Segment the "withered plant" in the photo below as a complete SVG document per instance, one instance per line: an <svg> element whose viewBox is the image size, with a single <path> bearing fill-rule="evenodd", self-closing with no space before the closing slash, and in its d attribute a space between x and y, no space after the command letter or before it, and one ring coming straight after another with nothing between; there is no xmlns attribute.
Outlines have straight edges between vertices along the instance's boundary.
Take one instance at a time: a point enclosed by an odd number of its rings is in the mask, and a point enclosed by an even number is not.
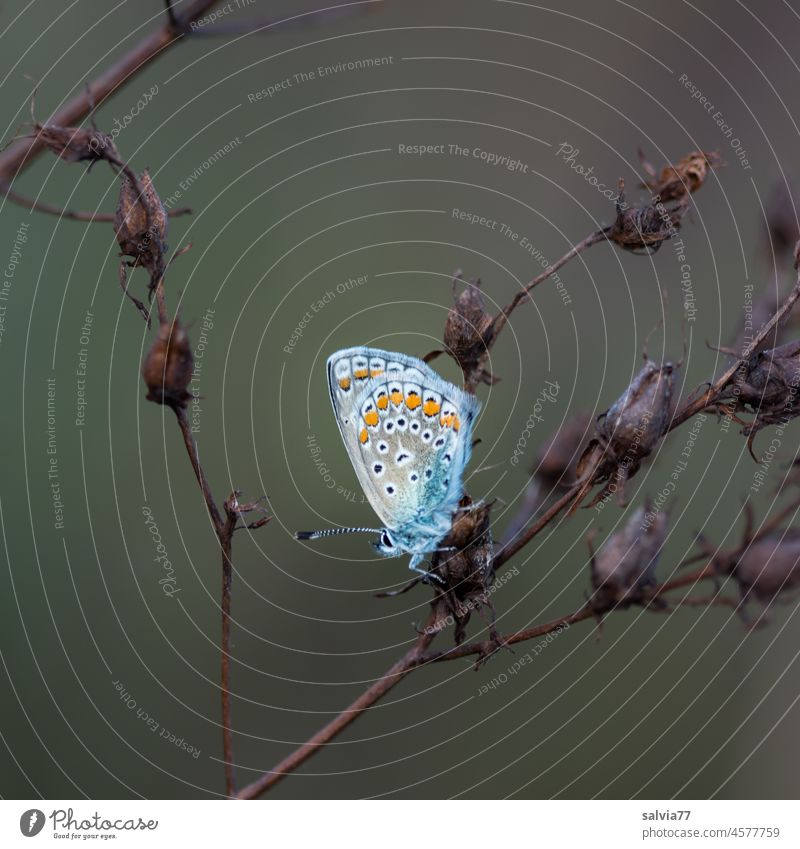
<svg viewBox="0 0 800 849"><path fill-rule="evenodd" d="M176 267L170 263L189 246L168 253L168 218L188 210L167 213L149 171L133 172L108 133L79 126L93 108L156 56L185 37L236 32L230 25L193 30L190 25L214 6L214 0L188 0L174 10L168 1L163 25L45 123L34 118L31 132L0 153L0 184L10 199L49 214L112 224L121 254L119 277L123 289L148 324L156 318L152 344L141 367L148 402L168 407L174 414L219 544L222 610L220 683L225 793L247 800L260 796L324 747L416 668L464 658L485 662L507 647L636 605L660 613L682 606L727 604L743 612L751 601L766 607L800 586L800 532L789 527L800 506L795 478L789 479L782 509L756 531L750 513L741 543L733 550L722 550L701 539L698 552L676 568L704 564L660 584L657 574L670 518L648 501L592 553L585 605L567 615L510 634L497 632L491 592L496 572L559 516L616 495L621 502L626 486L670 433L700 413L726 415L741 423L751 451L753 438L763 428L786 425L799 414L800 340L776 342L800 295L800 278L765 317L758 330L721 375L676 399L674 375L677 365L647 361L628 387L619 387L619 398L593 423L578 415L540 450L522 505L498 544L492 538L492 505L464 494L441 550L434 554L428 579L415 579L406 589L422 586L431 592L430 613L409 650L350 705L276 766L242 788L235 780L230 692L230 639L234 536L237 530L262 528L270 520L259 500L242 501L240 491L232 491L219 506L202 466L186 413L193 362L188 330L168 308L167 291ZM630 206L621 191L609 225L586 236L521 289L495 316L487 311L481 281L466 282L460 273L455 274L452 305L443 330L442 349L459 364L467 392L498 380L489 367L491 352L512 314L561 267L596 244L651 255L682 226L696 193L721 163L717 153L695 151L658 171L642 158L649 198ZM13 179L44 150L69 163L107 164L121 181L116 213L97 215L26 201L13 190ZM788 245L797 241L797 226L779 203L770 223L770 236L788 266ZM731 577L739 589L739 598L726 598L720 589L708 599L688 594L703 581L717 582ZM466 625L475 612L485 618L486 639L466 643ZM452 645L433 650L434 639L451 632ZM148 278L145 287L139 283L140 268Z"/></svg>

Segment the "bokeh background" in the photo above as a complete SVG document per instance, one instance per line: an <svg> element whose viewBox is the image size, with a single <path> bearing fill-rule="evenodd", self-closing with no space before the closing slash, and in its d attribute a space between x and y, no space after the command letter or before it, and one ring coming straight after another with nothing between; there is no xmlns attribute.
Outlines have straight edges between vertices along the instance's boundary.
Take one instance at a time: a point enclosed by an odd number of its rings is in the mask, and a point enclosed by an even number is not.
<svg viewBox="0 0 800 849"><path fill-rule="evenodd" d="M590 231L613 220L613 204L557 153L563 143L579 150L575 160L612 189L621 176L636 199L640 146L658 167L695 149L719 150L726 163L697 194L682 231L697 315L687 322L680 263L670 242L650 258L598 244L560 272L569 303L547 282L518 311L493 352L492 369L503 381L478 390L483 405L467 486L474 497L497 498L493 528L499 537L519 504L537 449L579 410L595 415L609 406L640 366L645 336L651 358L681 359L688 390L713 377L725 360L705 344L730 344L743 317L747 289L790 280L791 259L765 251L765 210L772 192L798 172L798 9L788 2L481 2L389 0L344 6L246 36L186 38L98 108L97 117L134 168L150 167L160 196L195 213L170 222L170 246L193 245L169 272L168 295L203 351L197 439L214 494L268 495L272 523L235 539L233 666L235 749L240 781L253 780L344 707L406 649L427 612L429 589L381 600L372 595L407 580L406 559L377 560L364 536L307 544L292 539L295 529L373 523L337 432L326 391L324 361L336 348L369 343L419 356L440 345L455 269L480 280L493 311L543 267L520 241L551 262ZM0 258L6 270L20 224L27 236L10 286L0 352L2 366L1 793L7 797L215 797L224 793L218 694L220 557L171 413L146 401L139 364L153 337L120 290L112 226L61 220L4 202ZM798 614L790 604L775 611L767 628L748 634L729 608L690 608L666 616L633 609L609 617L598 641L592 622L571 627L503 685L478 693L530 649L524 645L475 672L467 661L421 669L274 792L275 797L791 797L797 795ZM159 1L3 3L1 108L5 140L26 120L34 82L37 117L44 118L159 22ZM668 577L702 532L717 545L739 539L741 506L757 470L736 430L711 418L705 423L669 507L673 525L658 575ZM519 571L493 594L501 631L511 631L577 609L589 586L586 533L613 531L628 514L611 504L558 522L511 563ZM41 157L14 185L23 194L69 207L114 211L117 187L112 174ZM664 486L686 443L686 426L672 434L636 479L630 510ZM305 15L313 2L230 3L225 25ZM513 172L471 156L401 154L399 145L457 144L519 159L527 168ZM763 518L797 446L798 424L791 424L754 507ZM175 569L174 595L165 595L142 507L151 509ZM561 389L531 433L519 466L509 461L546 379ZM64 506L64 528L56 528L48 473L53 434ZM707 97L747 154L745 167L724 132L684 84L687 79ZM520 240L454 218L454 208L506 223ZM383 58L377 66L302 79L293 75L367 58ZM86 348L86 420L75 426L80 349ZM54 432L48 432L48 379L55 379ZM441 357L434 366L456 381L455 363ZM81 342L87 311L94 317L88 345ZM288 79L292 84L259 99L255 94ZM131 284L142 296L143 272Z"/></svg>

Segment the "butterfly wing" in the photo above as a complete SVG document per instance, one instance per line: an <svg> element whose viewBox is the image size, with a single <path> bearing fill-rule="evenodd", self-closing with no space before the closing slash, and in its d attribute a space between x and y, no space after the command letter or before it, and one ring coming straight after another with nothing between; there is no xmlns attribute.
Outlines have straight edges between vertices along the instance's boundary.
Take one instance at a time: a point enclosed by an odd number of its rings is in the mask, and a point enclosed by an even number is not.
<svg viewBox="0 0 800 849"><path fill-rule="evenodd" d="M365 494L386 528L397 529L438 513L445 514L447 523L462 494L462 474L471 450L472 432L479 407L476 398L444 380L420 360L406 355L365 347L357 347L336 352L328 359L328 381L335 416L349 456Z"/></svg>

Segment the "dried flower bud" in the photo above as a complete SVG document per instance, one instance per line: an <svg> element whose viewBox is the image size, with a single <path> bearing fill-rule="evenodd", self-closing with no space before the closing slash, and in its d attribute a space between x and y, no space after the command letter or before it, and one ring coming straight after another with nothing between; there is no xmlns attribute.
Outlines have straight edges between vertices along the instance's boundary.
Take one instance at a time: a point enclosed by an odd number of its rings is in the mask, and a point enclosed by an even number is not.
<svg viewBox="0 0 800 849"><path fill-rule="evenodd" d="M783 181L775 184L770 192L766 205L766 216L768 247L777 254L792 252L800 234L800 224L798 220L798 213L794 200L795 196L800 198L796 185L788 185Z"/></svg>
<svg viewBox="0 0 800 849"><path fill-rule="evenodd" d="M623 529L608 538L598 551L591 556L591 578L594 591L591 601L592 606L596 612L601 613L616 607L627 607L634 603L643 603L651 600L647 591L655 582L655 571L667 534L668 518L664 512L651 513L649 503L637 509Z"/></svg>
<svg viewBox="0 0 800 849"><path fill-rule="evenodd" d="M166 405L174 409L185 408L188 400L192 397L188 390L194 366L194 361L187 332L176 318L172 323L164 322L160 324L158 335L146 357L142 369L142 376L148 388L147 399L155 403Z"/></svg>
<svg viewBox="0 0 800 849"><path fill-rule="evenodd" d="M88 161L92 163L103 160L118 164L119 156L112 137L95 129L90 129L70 127L61 127L54 125L44 125L36 123L34 127L37 139L41 141L47 148L66 162L75 162Z"/></svg>
<svg viewBox="0 0 800 849"><path fill-rule="evenodd" d="M589 415L578 413L566 422L553 437L542 445L538 452L533 474L546 486L551 489L560 486L565 487L571 485L577 477L577 465L585 447L590 425Z"/></svg>
<svg viewBox="0 0 800 849"><path fill-rule="evenodd" d="M454 516L450 532L441 545L441 551L434 555L432 571L439 577L446 589L444 596L448 610L447 618L455 624L455 642L463 641L466 627L472 612L482 607L491 607L488 592L493 576L493 560L494 546L492 538L490 520L491 504L480 502L475 505L467 495L463 497L458 511ZM436 626L436 630L441 630L441 626Z"/></svg>
<svg viewBox="0 0 800 849"><path fill-rule="evenodd" d="M460 271L455 273L453 280L454 303L449 312L446 320L443 340L446 349L458 363L464 373L465 381L469 386L482 382L490 385L497 380L485 369L484 365L491 342L490 336L493 323L492 317L486 312L484 301L480 288L482 282L478 279L467 283L461 294L456 294L456 288L459 281L464 282Z"/></svg>
<svg viewBox="0 0 800 849"><path fill-rule="evenodd" d="M748 437L748 447L753 457L753 441L759 430L774 424L783 426L800 414L800 341L796 341L771 349L755 353L735 375L729 388L720 396L724 400L735 400L735 410L745 410L756 414L755 420L742 429L742 433Z"/></svg>
<svg viewBox="0 0 800 849"><path fill-rule="evenodd" d="M640 150L640 158L644 167L651 179L643 182L643 186L649 189L657 199L663 202L684 199L702 186L711 170L721 165L721 158L718 152L710 152L694 151L685 156L675 165L670 164L664 167L657 179L655 170L644 158Z"/></svg>
<svg viewBox="0 0 800 849"><path fill-rule="evenodd" d="M134 265L141 265L149 271L153 280L160 277L164 269L165 240L167 232L168 216L146 168L139 179L139 187L127 176L123 175L118 204L115 219L115 228L118 242L122 254L131 257Z"/></svg>
<svg viewBox="0 0 800 849"><path fill-rule="evenodd" d="M641 250L647 253L655 253L663 242L674 236L678 230L687 207L681 204L670 209L664 206L660 201L640 206L628 206L625 200L624 187L624 179L619 179L619 195L616 203L617 217L607 237L624 249L633 251Z"/></svg>
<svg viewBox="0 0 800 849"><path fill-rule="evenodd" d="M788 591L800 585L800 529L789 529L770 534L752 543L737 561L733 563L732 573L740 588L743 600L752 597L763 602L768 602L775 598L779 593Z"/></svg>
<svg viewBox="0 0 800 849"><path fill-rule="evenodd" d="M578 463L578 475L582 476L590 467L595 469L594 481L599 482L613 478L593 503L614 492L623 500L625 482L638 471L641 461L649 455L667 431L672 410L673 376L676 366L669 362L659 366L647 359L646 364L633 380L625 392L597 421L595 435Z"/></svg>

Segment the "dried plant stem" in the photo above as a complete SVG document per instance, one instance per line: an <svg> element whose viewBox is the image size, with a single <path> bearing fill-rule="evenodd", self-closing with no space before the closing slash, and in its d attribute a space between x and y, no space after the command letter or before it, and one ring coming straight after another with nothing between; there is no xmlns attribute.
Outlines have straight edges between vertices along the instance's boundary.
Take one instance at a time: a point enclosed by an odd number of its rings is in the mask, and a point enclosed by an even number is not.
<svg viewBox="0 0 800 849"><path fill-rule="evenodd" d="M747 347L740 358L732 365L713 383L693 400L688 400L682 407L678 409L669 426L670 431L714 403L717 396L727 385L738 371L757 350L792 309L800 296L800 272L794 286L776 312L764 325L753 340Z"/></svg>
<svg viewBox="0 0 800 849"><path fill-rule="evenodd" d="M419 660L436 636L436 632L431 629L437 618L435 607L412 647L349 706L282 761L274 768L240 790L236 797L240 799L255 799L272 787L296 769L344 730L408 675L410 671L419 666Z"/></svg>
<svg viewBox="0 0 800 849"><path fill-rule="evenodd" d="M66 209L26 197L12 190L7 183L0 183L0 192L12 202L33 211L56 216L61 218L88 223L115 223L115 214ZM192 213L191 207L182 207L167 211L168 216L173 218Z"/></svg>
<svg viewBox="0 0 800 849"><path fill-rule="evenodd" d="M175 413L183 438L185 446L206 504L207 510L214 526L217 536L221 537L225 526L225 522L222 517L211 492L205 473L200 462L197 446L191 431L191 427L184 408L176 408Z"/></svg>
<svg viewBox="0 0 800 849"><path fill-rule="evenodd" d="M574 257L593 245L605 240L612 227L608 227L592 233L575 245L559 259L534 278L516 294L509 304L495 317L490 333L493 341L506 324L512 312L529 294L535 287L547 279Z"/></svg>
<svg viewBox="0 0 800 849"><path fill-rule="evenodd" d="M347 708L306 742L283 760L273 769L240 790L236 797L240 799L255 799L271 788L331 741L412 671L427 664L475 656L483 662L503 647L541 637L582 621L598 618L598 614L588 605L575 612L494 640L480 641L430 653L427 649L437 632L424 633L437 619L435 610L431 613L426 626L414 646ZM671 590L693 585L716 576L709 564L700 569L660 585L653 590L652 599L657 598Z"/></svg>
<svg viewBox="0 0 800 849"><path fill-rule="evenodd" d="M166 15L163 25L143 38L140 42L88 84L88 89L95 104L100 104L110 95L130 80L153 60L182 37L183 31L191 21L201 16L220 0L194 0L182 5L181 10L175 13L179 26L175 26ZM35 137L15 142L0 154L0 179L7 181L12 179L45 148L41 140ZM49 123L60 126L72 126L88 115L92 108L88 97L83 92L70 100L52 116Z"/></svg>
<svg viewBox="0 0 800 849"><path fill-rule="evenodd" d="M497 553L494 558L494 565L495 569L502 565L522 549L569 505L583 486L583 481L579 481L571 486L542 516L525 531L518 534L513 539L508 541Z"/></svg>
<svg viewBox="0 0 800 849"><path fill-rule="evenodd" d="M221 608L222 620L220 652L221 656L220 682L221 700L221 718L223 734L223 755L225 774L226 792L229 797L236 793L236 781L234 761L230 690L230 677L231 607L231 599L233 564L232 559L232 542L238 517L229 502L225 502L226 520L220 539L222 558L222 575Z"/></svg>

